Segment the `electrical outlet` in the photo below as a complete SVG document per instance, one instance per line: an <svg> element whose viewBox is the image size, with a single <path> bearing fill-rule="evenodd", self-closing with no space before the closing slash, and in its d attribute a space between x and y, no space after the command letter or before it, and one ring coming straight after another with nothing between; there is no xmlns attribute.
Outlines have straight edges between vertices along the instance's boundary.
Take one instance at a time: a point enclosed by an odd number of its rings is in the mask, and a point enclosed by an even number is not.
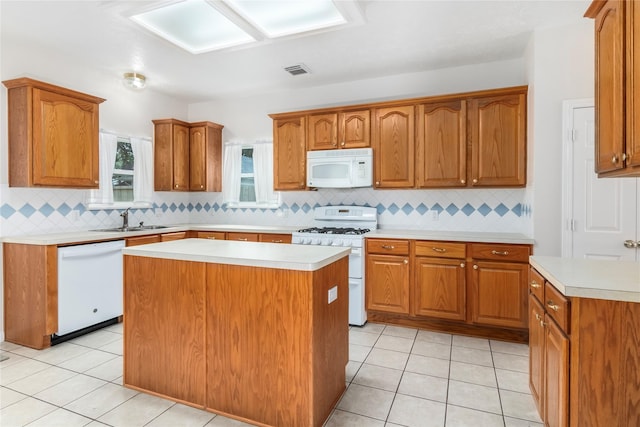
<svg viewBox="0 0 640 427"><path fill-rule="evenodd" d="M338 295L338 290L337 286L335 286L328 290L328 303L330 304L337 299Z"/></svg>
<svg viewBox="0 0 640 427"><path fill-rule="evenodd" d="M435 210L430 210L430 216L432 221L438 221L439 219L439 211Z"/></svg>

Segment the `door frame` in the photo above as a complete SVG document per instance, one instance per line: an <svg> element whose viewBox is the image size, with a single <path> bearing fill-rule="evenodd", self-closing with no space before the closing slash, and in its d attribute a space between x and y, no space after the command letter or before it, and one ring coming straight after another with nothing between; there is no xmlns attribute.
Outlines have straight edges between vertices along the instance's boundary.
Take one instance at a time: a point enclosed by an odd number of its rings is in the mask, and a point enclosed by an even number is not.
<svg viewBox="0 0 640 427"><path fill-rule="evenodd" d="M562 257L573 258L573 232L572 225L573 213L572 192L574 184L573 181L573 113L576 108L584 108L595 107L594 98L581 98L577 99L566 100L562 102L562 197L562 226L561 253Z"/></svg>

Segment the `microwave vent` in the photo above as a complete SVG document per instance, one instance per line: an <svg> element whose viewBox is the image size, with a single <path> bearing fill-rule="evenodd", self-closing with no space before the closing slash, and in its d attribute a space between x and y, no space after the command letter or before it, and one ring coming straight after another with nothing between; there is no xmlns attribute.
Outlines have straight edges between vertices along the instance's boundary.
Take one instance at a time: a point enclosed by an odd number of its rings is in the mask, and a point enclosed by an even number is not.
<svg viewBox="0 0 640 427"><path fill-rule="evenodd" d="M295 64L297 65L288 66L283 69L294 76L305 74L309 74L311 72L309 68L306 65L302 64Z"/></svg>

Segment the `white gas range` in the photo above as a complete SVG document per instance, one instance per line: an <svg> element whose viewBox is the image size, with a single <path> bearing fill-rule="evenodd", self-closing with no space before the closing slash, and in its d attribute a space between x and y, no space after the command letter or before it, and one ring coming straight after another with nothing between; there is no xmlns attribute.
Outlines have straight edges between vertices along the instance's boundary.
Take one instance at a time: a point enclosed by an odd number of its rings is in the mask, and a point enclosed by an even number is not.
<svg viewBox="0 0 640 427"><path fill-rule="evenodd" d="M356 325L365 325L367 317L365 307L365 260L363 251L364 245L364 234L377 228L377 210L373 207L351 206L323 206L314 209L314 220L313 227L300 230L292 234L292 244L336 246L351 247L351 252L349 259L349 324Z"/></svg>

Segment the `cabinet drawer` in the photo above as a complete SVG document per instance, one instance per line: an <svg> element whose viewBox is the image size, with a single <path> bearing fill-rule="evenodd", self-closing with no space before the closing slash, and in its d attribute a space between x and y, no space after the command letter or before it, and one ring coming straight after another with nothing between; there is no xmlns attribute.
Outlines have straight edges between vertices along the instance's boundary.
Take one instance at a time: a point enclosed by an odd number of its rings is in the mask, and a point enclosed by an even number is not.
<svg viewBox="0 0 640 427"><path fill-rule="evenodd" d="M532 294L537 298L539 302L544 302L544 291L545 281L544 277L537 272L534 268L530 267L529 272L529 289Z"/></svg>
<svg viewBox="0 0 640 427"><path fill-rule="evenodd" d="M415 256L423 256L443 258L465 258L466 254L466 243L458 243L435 241L416 241L415 246Z"/></svg>
<svg viewBox="0 0 640 427"><path fill-rule="evenodd" d="M471 257L475 259L481 259L502 261L523 262L528 262L531 251L531 247L527 245L497 244L471 244Z"/></svg>
<svg viewBox="0 0 640 427"><path fill-rule="evenodd" d="M225 240L225 232L211 231L198 231L197 234L197 238L207 239L214 240Z"/></svg>
<svg viewBox="0 0 640 427"><path fill-rule="evenodd" d="M367 253L387 254L404 255L409 255L409 241L407 240L376 239L367 239Z"/></svg>
<svg viewBox="0 0 640 427"><path fill-rule="evenodd" d="M570 301L564 296L552 285L548 282L545 283L544 303L545 309L550 316L555 320L560 327L566 334L570 333L569 329L570 323Z"/></svg>
<svg viewBox="0 0 640 427"><path fill-rule="evenodd" d="M276 243L291 243L291 238L292 238L291 234L277 234L267 233L263 233L259 235L259 241L261 242Z"/></svg>
<svg viewBox="0 0 640 427"><path fill-rule="evenodd" d="M179 240L187 238L187 232L174 232L170 233L167 233L160 235L160 238L161 242L171 241L175 240Z"/></svg>
<svg viewBox="0 0 640 427"><path fill-rule="evenodd" d="M256 233L250 233L234 232L230 232L226 234L227 240L248 241L258 242L258 234Z"/></svg>

